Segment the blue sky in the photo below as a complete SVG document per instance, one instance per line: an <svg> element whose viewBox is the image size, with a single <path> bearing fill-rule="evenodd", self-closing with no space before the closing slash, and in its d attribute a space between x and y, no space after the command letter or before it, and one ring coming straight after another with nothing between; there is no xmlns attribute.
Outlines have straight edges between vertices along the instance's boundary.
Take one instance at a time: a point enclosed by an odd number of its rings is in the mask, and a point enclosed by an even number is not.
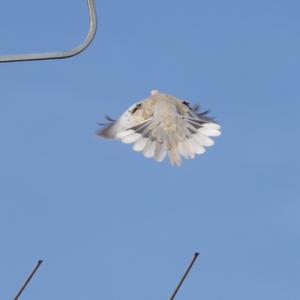
<svg viewBox="0 0 300 300"><path fill-rule="evenodd" d="M299 1L266 0L242 1L155 0L149 1L132 0L124 1L105 0L97 2L99 26L94 43L81 55L68 60L4 64L0 65L0 185L0 299L11 299L38 259L45 259L44 264L24 294L23 299L131 299L168 299L195 251L202 253L177 299L235 300L250 299L294 300L300 298L300 272L299 133L300 91L299 87L300 63L300 36ZM172 168L167 161L159 164L132 151L130 146L115 142L97 139L94 135L98 123L106 113L116 118L131 104L147 96L154 87L210 109L222 126L224 135L216 139L216 145L194 160L185 161L180 168ZM24 2L5 1L1 4L0 17L1 54L70 49L83 39L88 29L86 2L82 0L56 0L46 1L28 0Z"/></svg>

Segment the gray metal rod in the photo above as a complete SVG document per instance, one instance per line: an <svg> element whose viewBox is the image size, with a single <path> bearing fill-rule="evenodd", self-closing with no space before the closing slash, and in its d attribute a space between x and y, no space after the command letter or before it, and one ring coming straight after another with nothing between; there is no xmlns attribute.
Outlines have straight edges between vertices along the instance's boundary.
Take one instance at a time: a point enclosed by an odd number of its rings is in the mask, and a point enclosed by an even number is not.
<svg viewBox="0 0 300 300"><path fill-rule="evenodd" d="M186 271L180 281L173 293L171 297L170 296L170 300L173 300L175 297L178 291L182 285L184 281L189 273L194 263L199 255L199 253L197 252L193 254L195 255L194 256Z"/></svg>
<svg viewBox="0 0 300 300"><path fill-rule="evenodd" d="M50 52L42 53L19 54L11 55L6 55L0 56L0 63L10 62L31 61L40 60L61 59L68 58L76 55L80 53L86 49L91 43L96 33L97 27L97 20L95 4L94 0L87 0L88 10L89 10L90 28L88 33L84 41L79 45L69 50L65 51Z"/></svg>
<svg viewBox="0 0 300 300"><path fill-rule="evenodd" d="M26 287L38 269L43 262L44 261L40 260L37 263L37 264L25 282L15 297L14 300L17 300L23 292Z"/></svg>

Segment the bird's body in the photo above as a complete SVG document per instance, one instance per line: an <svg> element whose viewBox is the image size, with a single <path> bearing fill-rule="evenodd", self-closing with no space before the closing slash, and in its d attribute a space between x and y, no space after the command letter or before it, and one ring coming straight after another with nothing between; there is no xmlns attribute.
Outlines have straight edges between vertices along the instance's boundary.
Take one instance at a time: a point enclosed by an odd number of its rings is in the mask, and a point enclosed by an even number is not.
<svg viewBox="0 0 300 300"><path fill-rule="evenodd" d="M201 113L196 109L191 108L188 102L179 99L173 96L156 91L152 91L150 96L142 101L134 104L116 121L109 118L110 122L106 127L99 131L99 135L108 138L120 140L124 143L134 143L133 149L136 151L143 151L145 157L153 157L158 161L162 161L168 152L171 165L180 165L181 161L181 155L186 158L194 158L196 154L201 154L205 152L205 147L212 146L214 143L210 136L217 136L221 134L219 125L206 116L207 112Z"/></svg>

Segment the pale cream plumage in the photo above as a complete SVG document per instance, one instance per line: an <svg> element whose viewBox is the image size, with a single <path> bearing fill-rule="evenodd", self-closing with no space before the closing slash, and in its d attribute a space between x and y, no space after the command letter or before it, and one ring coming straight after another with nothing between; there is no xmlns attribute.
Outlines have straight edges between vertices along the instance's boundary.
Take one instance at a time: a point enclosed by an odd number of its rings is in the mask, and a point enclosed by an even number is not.
<svg viewBox="0 0 300 300"><path fill-rule="evenodd" d="M179 99L171 95L165 94L154 90L149 97L133 105L115 121L108 117L109 123L97 133L103 137L119 140L127 144L134 143L133 150L139 152L143 152L145 157L153 157L159 162L163 160L168 153L172 165L180 165L181 161L181 157L193 159L196 154L203 154L206 148L211 146L215 143L210 137L221 135L220 125L207 116L207 112L200 113L197 108L192 108L188 102Z"/></svg>

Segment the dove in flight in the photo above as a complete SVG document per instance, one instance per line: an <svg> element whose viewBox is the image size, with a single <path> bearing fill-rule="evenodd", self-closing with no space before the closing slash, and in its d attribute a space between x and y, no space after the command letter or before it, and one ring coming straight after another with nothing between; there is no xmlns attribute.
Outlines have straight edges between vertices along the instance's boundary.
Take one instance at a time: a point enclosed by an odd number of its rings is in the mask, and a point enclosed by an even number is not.
<svg viewBox="0 0 300 300"><path fill-rule="evenodd" d="M106 116L108 124L99 124L105 126L96 133L102 137L112 139L119 140L126 144L134 144L132 149L138 152L143 152L144 156L148 158L152 157L159 162L163 161L168 153L170 164L179 166L181 163L181 156L187 159L194 159L195 154L203 154L206 147L212 146L215 142L209 137L215 137L221 135L220 126L213 119L207 116L208 111L203 112L199 112L199 106L192 108L188 102L177 98L171 95L152 90L150 96L143 100L134 104L116 120Z"/></svg>

